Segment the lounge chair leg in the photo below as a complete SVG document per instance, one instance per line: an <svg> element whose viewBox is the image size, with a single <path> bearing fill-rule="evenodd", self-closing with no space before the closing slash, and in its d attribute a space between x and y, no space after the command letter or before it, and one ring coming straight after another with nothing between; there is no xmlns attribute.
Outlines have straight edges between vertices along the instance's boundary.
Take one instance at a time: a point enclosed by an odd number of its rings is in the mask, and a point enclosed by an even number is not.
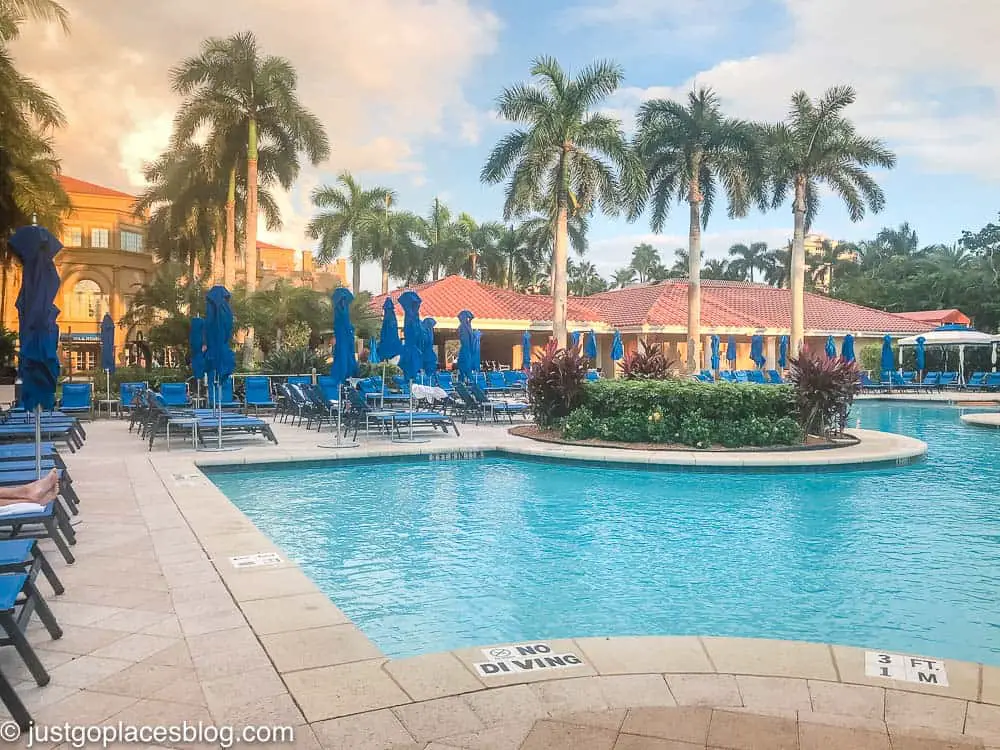
<svg viewBox="0 0 1000 750"><path fill-rule="evenodd" d="M28 668L35 680L37 685L41 687L49 683L50 677L21 630L17 625L10 612L0 614L0 625Z"/></svg>
<svg viewBox="0 0 1000 750"><path fill-rule="evenodd" d="M38 562L41 571L48 581L57 596L63 594L65 590L54 570L42 551L36 543L32 551L33 556Z"/></svg>
<svg viewBox="0 0 1000 750"><path fill-rule="evenodd" d="M33 601L34 609L53 640L58 640L63 636L63 632L50 609L35 585L29 579L25 584L24 590L27 596Z"/></svg>
<svg viewBox="0 0 1000 750"><path fill-rule="evenodd" d="M34 722L32 717L9 682L1 671L0 673L0 699L22 732L27 732Z"/></svg>
<svg viewBox="0 0 1000 750"><path fill-rule="evenodd" d="M68 565L75 563L75 558L62 536L57 526L56 521L52 518L47 518L43 523L50 537Z"/></svg>

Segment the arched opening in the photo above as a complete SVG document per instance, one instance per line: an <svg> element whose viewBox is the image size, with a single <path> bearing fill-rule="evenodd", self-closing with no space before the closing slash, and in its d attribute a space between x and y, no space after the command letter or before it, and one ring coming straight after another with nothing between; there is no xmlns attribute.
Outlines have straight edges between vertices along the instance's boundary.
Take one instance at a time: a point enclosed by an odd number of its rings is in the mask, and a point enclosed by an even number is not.
<svg viewBox="0 0 1000 750"><path fill-rule="evenodd" d="M69 294L65 295L63 316L68 320L77 321L99 321L110 308L108 295L103 293L99 284L91 279L81 279L73 287Z"/></svg>
<svg viewBox="0 0 1000 750"><path fill-rule="evenodd" d="M103 315L110 310L109 295L104 293L99 283L89 278L82 278L64 291L63 299L61 332L66 360L65 365L69 374L80 371L90 371L96 369L100 354L99 337L99 327Z"/></svg>

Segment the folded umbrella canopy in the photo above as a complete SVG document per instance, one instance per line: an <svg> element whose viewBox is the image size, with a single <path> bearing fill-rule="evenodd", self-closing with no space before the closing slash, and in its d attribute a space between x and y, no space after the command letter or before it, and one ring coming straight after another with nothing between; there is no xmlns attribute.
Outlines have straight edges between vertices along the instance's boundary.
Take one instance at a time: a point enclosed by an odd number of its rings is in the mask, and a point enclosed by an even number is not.
<svg viewBox="0 0 1000 750"><path fill-rule="evenodd" d="M829 335L825 345L825 352L828 358L832 359L836 357L837 353L835 341L833 336Z"/></svg>
<svg viewBox="0 0 1000 750"><path fill-rule="evenodd" d="M380 337L376 351L379 358L383 363L402 354L402 346L399 338L398 323L392 298L387 298L383 304L383 319L380 331Z"/></svg>
<svg viewBox="0 0 1000 750"><path fill-rule="evenodd" d="M720 355L721 343L721 338L717 335L713 335L710 340L711 344L711 357L710 364L712 370L717 371L720 369L721 361Z"/></svg>
<svg viewBox="0 0 1000 750"><path fill-rule="evenodd" d="M925 337L919 336L916 340L916 347L915 351L916 363L916 369L919 371L924 371L926 367L925 345L926 341Z"/></svg>
<svg viewBox="0 0 1000 750"><path fill-rule="evenodd" d="M522 336L522 369L526 370L530 369L531 363L531 332L525 331Z"/></svg>
<svg viewBox="0 0 1000 750"><path fill-rule="evenodd" d="M235 369L235 357L230 345L233 332L233 315L230 303L231 294L224 286L216 285L210 289L206 295L206 313L204 325L205 351L205 370L210 373L215 390L214 401L218 409L218 425L217 429L218 449L222 451L222 384L231 376Z"/></svg>
<svg viewBox="0 0 1000 750"><path fill-rule="evenodd" d="M473 330L473 362L474 370L478 371L482 369L481 350L482 330Z"/></svg>
<svg viewBox="0 0 1000 750"><path fill-rule="evenodd" d="M474 363L474 332L472 328L473 313L467 310L463 310L458 313L459 325L458 331L460 346L457 364L460 376L464 380L471 381L473 377Z"/></svg>
<svg viewBox="0 0 1000 750"><path fill-rule="evenodd" d="M434 328L436 325L436 320L430 317L426 317L421 321L421 325L424 335L422 353L423 357L422 366L426 376L432 376L437 372L438 366L438 360L437 349L434 342Z"/></svg>
<svg viewBox="0 0 1000 750"><path fill-rule="evenodd" d="M368 342L368 362L371 364L378 364L380 361L377 350L377 343L375 338L371 337Z"/></svg>
<svg viewBox="0 0 1000 750"><path fill-rule="evenodd" d="M21 402L26 411L35 411L36 439L35 443L36 475L41 479L41 460L40 411L54 408L56 386L59 373L58 345L59 331L56 321L60 310L53 304L61 283L53 258L62 248L61 243L44 227L33 225L18 229L9 239L9 246L22 262L22 280L16 303L19 319L19 375L22 381Z"/></svg>
<svg viewBox="0 0 1000 750"><path fill-rule="evenodd" d="M399 297L399 303L404 312L404 341L399 365L407 382L415 380L422 365L423 358L422 349L424 334L420 324L419 309L422 300L417 293L411 290L406 290Z"/></svg>
<svg viewBox="0 0 1000 750"><path fill-rule="evenodd" d="M189 344L191 352L191 366L194 377L198 380L204 378L206 372L204 319L200 317L193 317L190 321Z"/></svg>
<svg viewBox="0 0 1000 750"><path fill-rule="evenodd" d="M883 341L881 353L881 372L892 372L895 368L895 363L892 348L892 339L890 335L886 334L883 338Z"/></svg>
<svg viewBox="0 0 1000 750"><path fill-rule="evenodd" d="M570 346L575 349L579 347L580 341L580 331L575 331L570 334Z"/></svg>
<svg viewBox="0 0 1000 750"><path fill-rule="evenodd" d="M594 362L596 362L598 351L596 336L593 330L590 330L585 341L584 349L584 353L587 358Z"/></svg>
<svg viewBox="0 0 1000 750"><path fill-rule="evenodd" d="M842 342L841 351L841 358L847 362L853 362L855 359L854 342L854 338L852 334L847 334Z"/></svg>
<svg viewBox="0 0 1000 750"><path fill-rule="evenodd" d="M727 343L726 357L730 364L730 369L734 369L737 358L737 349L736 340L734 335L729 335Z"/></svg>
<svg viewBox="0 0 1000 750"><path fill-rule="evenodd" d="M610 354L611 360L616 362L624 358L624 348L621 336L620 331L616 330L612 342Z"/></svg>
<svg viewBox="0 0 1000 750"><path fill-rule="evenodd" d="M751 338L751 344L750 355L751 359L759 369L762 368L766 361L766 359L763 353L763 337L760 335L753 335Z"/></svg>
<svg viewBox="0 0 1000 750"><path fill-rule="evenodd" d="M779 349L778 364L781 369L786 369L788 365L788 355L789 339L787 335L783 335L780 339L779 344Z"/></svg>
<svg viewBox="0 0 1000 750"><path fill-rule="evenodd" d="M354 299L352 292L345 288L341 287L334 290L332 295L333 313L333 328L335 340L331 370L331 377L338 386L343 383L346 379L355 375L357 371L357 363L355 353L355 330L350 318L350 306Z"/></svg>
<svg viewBox="0 0 1000 750"><path fill-rule="evenodd" d="M115 362L115 346L114 342L115 328L114 322L110 315L106 313L102 319L101 328L101 369L112 372L116 369Z"/></svg>

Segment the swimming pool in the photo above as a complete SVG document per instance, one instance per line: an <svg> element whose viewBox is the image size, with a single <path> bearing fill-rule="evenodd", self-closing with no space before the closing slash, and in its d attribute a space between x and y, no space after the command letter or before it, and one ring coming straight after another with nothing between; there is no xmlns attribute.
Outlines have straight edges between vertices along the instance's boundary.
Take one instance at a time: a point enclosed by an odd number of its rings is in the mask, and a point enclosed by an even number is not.
<svg viewBox="0 0 1000 750"><path fill-rule="evenodd" d="M397 657L482 644L568 637L651 634L744 636L834 642L1000 664L1000 504L995 491L1000 484L1000 432L963 425L954 407L866 404L856 406L850 423L915 436L930 443L927 461L903 468L782 474L633 469L521 460L501 455L465 460L252 467L209 471L211 479L267 534L291 556L332 600L388 655Z"/></svg>

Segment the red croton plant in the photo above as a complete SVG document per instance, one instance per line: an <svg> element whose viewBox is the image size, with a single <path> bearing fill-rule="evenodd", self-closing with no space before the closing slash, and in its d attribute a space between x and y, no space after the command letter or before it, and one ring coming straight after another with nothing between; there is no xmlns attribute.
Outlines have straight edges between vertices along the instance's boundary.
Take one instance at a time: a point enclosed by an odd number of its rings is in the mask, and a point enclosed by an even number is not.
<svg viewBox="0 0 1000 750"><path fill-rule="evenodd" d="M583 397L583 386L590 361L581 355L577 348L559 349L556 340L550 340L546 346L543 356L532 365L527 384L527 392L536 423L541 427L549 427L557 424L579 405Z"/></svg>
<svg viewBox="0 0 1000 750"><path fill-rule="evenodd" d="M677 366L677 362L663 352L662 346L656 343L648 344L640 343L639 350L628 354L622 361L622 375L624 379L650 379L663 380L669 378Z"/></svg>
<svg viewBox="0 0 1000 750"><path fill-rule="evenodd" d="M791 360L790 380L795 386L796 399L802 426L807 434L827 436L842 433L846 427L848 413L859 388L860 369L855 361L848 361L840 357L830 358L824 354L803 349L799 357Z"/></svg>

